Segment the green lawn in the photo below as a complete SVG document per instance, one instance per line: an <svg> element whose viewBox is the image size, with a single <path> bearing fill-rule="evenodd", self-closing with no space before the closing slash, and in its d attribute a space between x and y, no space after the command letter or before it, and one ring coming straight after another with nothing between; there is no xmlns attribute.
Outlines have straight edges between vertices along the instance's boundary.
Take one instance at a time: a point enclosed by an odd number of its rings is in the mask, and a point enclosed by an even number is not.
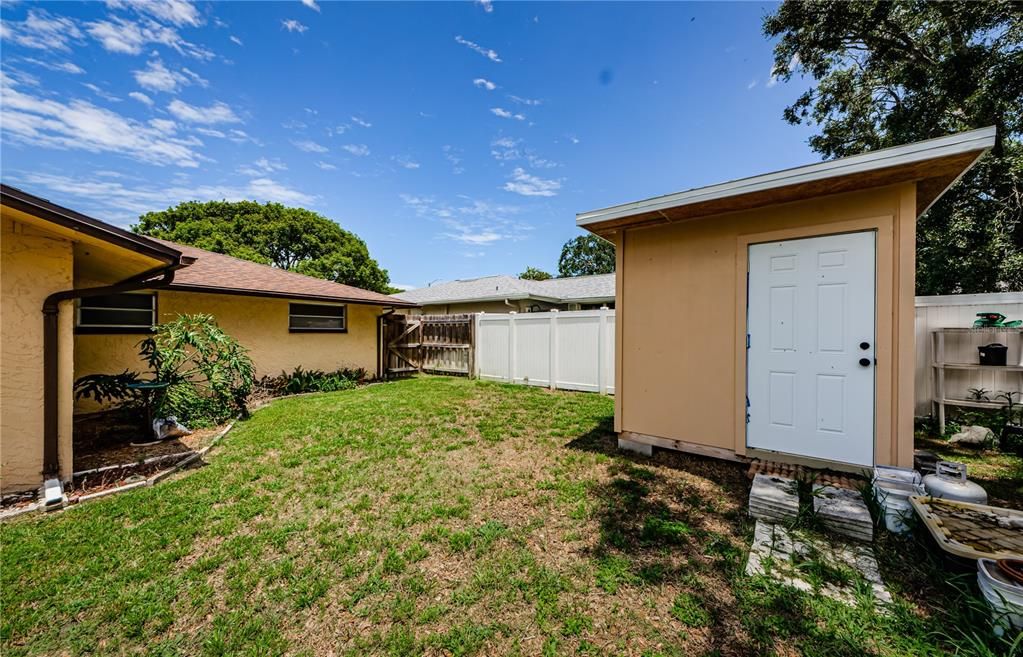
<svg viewBox="0 0 1023 657"><path fill-rule="evenodd" d="M752 527L746 515L747 482L741 466L669 453L647 459L616 454L610 430L611 398L432 376L349 391L280 400L243 422L209 454L208 465L151 488L128 492L55 515L25 517L2 526L2 654L464 655L881 655L981 654L994 644L957 633L960 626L987 636L965 590L972 576L935 576L939 560L926 537L905 541L883 538L880 553L885 574L898 600L888 615L879 613L866 598L854 608L742 575Z"/></svg>

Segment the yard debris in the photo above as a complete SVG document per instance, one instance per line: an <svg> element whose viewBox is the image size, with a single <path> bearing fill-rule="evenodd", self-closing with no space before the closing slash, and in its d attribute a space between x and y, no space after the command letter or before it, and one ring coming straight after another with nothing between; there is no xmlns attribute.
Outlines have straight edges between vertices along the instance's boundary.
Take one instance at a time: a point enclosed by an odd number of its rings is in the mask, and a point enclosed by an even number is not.
<svg viewBox="0 0 1023 657"><path fill-rule="evenodd" d="M981 426L967 426L962 428L962 431L951 436L948 441L951 444L978 445L983 445L995 439L994 434L991 429Z"/></svg>
<svg viewBox="0 0 1023 657"><path fill-rule="evenodd" d="M860 492L828 485L814 484L813 489L813 503L815 515L822 525L833 532L859 540L870 542L873 538L873 521L862 495Z"/></svg>
<svg viewBox="0 0 1023 657"><path fill-rule="evenodd" d="M766 576L802 591L820 594L843 603L855 606L866 587L857 585L865 581L874 600L884 604L892 603L892 597L882 580L876 559L870 546L834 542L800 529L792 529L758 520L755 529L754 538L746 568L746 574L752 576Z"/></svg>
<svg viewBox="0 0 1023 657"><path fill-rule="evenodd" d="M797 482L790 478L757 474L754 479L749 498L749 512L751 516L762 520L790 522L795 520L799 513L799 499Z"/></svg>
<svg viewBox="0 0 1023 657"><path fill-rule="evenodd" d="M182 424L178 422L177 417L173 416L169 416L166 418L159 418L153 421L153 429L158 441L162 440L190 435L192 432Z"/></svg>

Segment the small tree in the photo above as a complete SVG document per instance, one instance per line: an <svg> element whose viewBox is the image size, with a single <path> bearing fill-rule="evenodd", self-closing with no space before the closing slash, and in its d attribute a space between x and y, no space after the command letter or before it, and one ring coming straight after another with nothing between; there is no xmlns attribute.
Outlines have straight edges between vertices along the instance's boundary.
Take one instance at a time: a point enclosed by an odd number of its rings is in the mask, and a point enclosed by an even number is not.
<svg viewBox="0 0 1023 657"><path fill-rule="evenodd" d="M245 401L253 386L254 368L246 350L233 338L223 331L212 316L204 314L178 316L174 321L157 326L153 335L139 343L139 355L149 368L151 379L169 383L164 393L157 398L155 412L157 417L176 416L187 423L197 426L220 423L238 412L245 412ZM139 395L128 386L141 380L139 372L126 371L119 374L93 374L81 377L75 383L76 398L91 398L100 403L115 401L122 407L138 406Z"/></svg>
<svg viewBox="0 0 1023 657"><path fill-rule="evenodd" d="M615 269L615 246L609 242L593 235L575 237L564 244L559 261L559 276L564 277L613 273Z"/></svg>
<svg viewBox="0 0 1023 657"><path fill-rule="evenodd" d="M539 281L549 280L554 277L550 273L533 267L528 267L519 275L519 279Z"/></svg>

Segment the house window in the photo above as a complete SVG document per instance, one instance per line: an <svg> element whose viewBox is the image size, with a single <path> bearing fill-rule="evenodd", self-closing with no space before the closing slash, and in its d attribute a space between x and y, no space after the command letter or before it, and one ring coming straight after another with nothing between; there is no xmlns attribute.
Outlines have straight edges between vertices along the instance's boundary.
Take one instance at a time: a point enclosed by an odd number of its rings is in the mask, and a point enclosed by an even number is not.
<svg viewBox="0 0 1023 657"><path fill-rule="evenodd" d="M330 305L291 303L289 310L289 332L347 332L346 305Z"/></svg>
<svg viewBox="0 0 1023 657"><path fill-rule="evenodd" d="M156 322L156 296L151 294L124 293L81 298L78 303L76 324L79 332L128 333L149 332Z"/></svg>

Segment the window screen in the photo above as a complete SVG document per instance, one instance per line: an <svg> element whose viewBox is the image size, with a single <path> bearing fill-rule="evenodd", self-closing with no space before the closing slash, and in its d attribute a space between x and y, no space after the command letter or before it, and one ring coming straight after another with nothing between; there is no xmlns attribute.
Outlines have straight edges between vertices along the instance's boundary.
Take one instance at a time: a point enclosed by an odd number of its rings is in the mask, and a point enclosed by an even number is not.
<svg viewBox="0 0 1023 657"><path fill-rule="evenodd" d="M292 303L290 307L289 318L289 330L295 332L342 332L346 330L346 305L327 305Z"/></svg>
<svg viewBox="0 0 1023 657"><path fill-rule="evenodd" d="M155 294L137 294L125 293L83 298L79 300L77 326L86 329L100 329L113 331L122 330L126 332L148 331L155 323Z"/></svg>

